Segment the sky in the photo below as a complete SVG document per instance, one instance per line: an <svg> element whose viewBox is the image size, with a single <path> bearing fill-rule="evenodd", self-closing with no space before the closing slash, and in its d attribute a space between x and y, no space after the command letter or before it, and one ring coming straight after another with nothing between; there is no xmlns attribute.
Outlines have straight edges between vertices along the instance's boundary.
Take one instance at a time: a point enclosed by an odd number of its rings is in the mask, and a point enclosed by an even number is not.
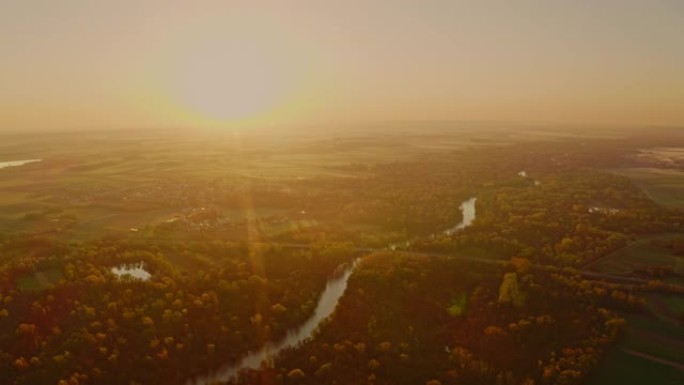
<svg viewBox="0 0 684 385"><path fill-rule="evenodd" d="M0 9L0 131L167 127L236 127L414 120L470 120L638 125L684 125L684 0L482 0L476 1L442 0L287 0L273 1L79 0L1 0Z"/></svg>

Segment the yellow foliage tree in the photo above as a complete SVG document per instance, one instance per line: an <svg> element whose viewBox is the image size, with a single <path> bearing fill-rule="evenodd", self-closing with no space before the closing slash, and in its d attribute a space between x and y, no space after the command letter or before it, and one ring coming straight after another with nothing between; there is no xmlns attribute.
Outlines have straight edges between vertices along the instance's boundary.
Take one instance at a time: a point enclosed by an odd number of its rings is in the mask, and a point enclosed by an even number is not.
<svg viewBox="0 0 684 385"><path fill-rule="evenodd" d="M517 273L512 272L504 274L503 280L499 292L499 297L498 299L499 303L504 303L513 305L515 307L523 307L525 300L525 296L520 290L518 282Z"/></svg>

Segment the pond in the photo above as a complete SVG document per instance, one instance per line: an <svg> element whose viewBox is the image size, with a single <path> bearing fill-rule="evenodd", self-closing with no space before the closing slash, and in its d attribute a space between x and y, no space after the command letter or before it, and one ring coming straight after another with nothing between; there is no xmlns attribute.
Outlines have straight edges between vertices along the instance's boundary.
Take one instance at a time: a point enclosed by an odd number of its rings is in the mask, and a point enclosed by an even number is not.
<svg viewBox="0 0 684 385"><path fill-rule="evenodd" d="M0 169L10 167L16 167L21 166L25 164L31 163L38 162L42 161L42 159L29 159L27 160L20 160L10 161L0 162Z"/></svg>
<svg viewBox="0 0 684 385"><path fill-rule="evenodd" d="M477 198L473 197L463 202L460 206L462 213L462 220L460 223L453 227L444 231L444 234L451 235L458 231L470 226L476 217L476 211L475 209Z"/></svg>
<svg viewBox="0 0 684 385"><path fill-rule="evenodd" d="M151 274L146 270L143 262L140 262L136 264L125 264L116 266L111 268L112 273L120 277L128 276L134 279L146 281L151 277Z"/></svg>

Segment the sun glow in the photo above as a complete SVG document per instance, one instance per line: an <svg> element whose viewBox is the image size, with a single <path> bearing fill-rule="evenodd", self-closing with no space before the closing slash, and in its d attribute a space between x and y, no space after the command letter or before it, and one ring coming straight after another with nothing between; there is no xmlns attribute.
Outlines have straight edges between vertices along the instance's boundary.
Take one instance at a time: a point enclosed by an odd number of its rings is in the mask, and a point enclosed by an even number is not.
<svg viewBox="0 0 684 385"><path fill-rule="evenodd" d="M194 44L179 56L171 75L171 95L179 105L202 118L217 121L232 122L240 120L257 118L278 108L289 100L294 92L295 82L294 72L283 53L271 45L252 40L244 40L220 41L216 39L204 41L200 44Z"/></svg>

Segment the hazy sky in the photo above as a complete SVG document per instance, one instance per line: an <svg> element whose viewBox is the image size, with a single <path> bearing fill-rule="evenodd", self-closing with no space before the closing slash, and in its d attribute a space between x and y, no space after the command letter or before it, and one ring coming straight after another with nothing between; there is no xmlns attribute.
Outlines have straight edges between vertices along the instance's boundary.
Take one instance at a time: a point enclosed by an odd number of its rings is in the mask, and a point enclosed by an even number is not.
<svg viewBox="0 0 684 385"><path fill-rule="evenodd" d="M636 124L643 123L684 125L684 0L548 0L452 1L404 0L277 1L71 0L0 0L0 131L23 129L142 127L350 122L393 120L506 120Z"/></svg>

